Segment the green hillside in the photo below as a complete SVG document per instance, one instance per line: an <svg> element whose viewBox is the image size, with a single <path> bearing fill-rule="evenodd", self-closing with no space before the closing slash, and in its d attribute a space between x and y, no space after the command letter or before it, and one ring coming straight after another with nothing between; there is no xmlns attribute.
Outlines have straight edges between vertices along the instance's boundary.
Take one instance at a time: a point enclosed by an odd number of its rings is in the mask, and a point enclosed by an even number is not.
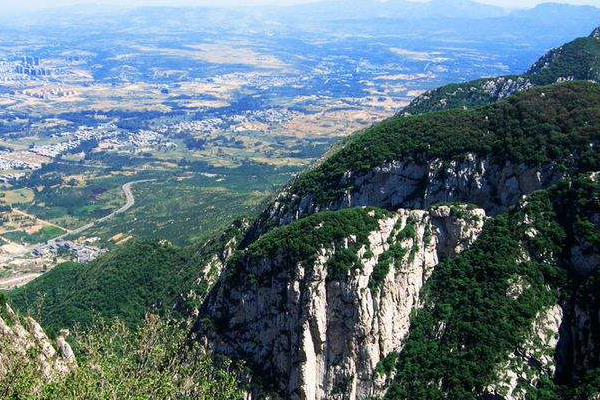
<svg viewBox="0 0 600 400"><path fill-rule="evenodd" d="M401 352L394 355L387 368L396 371L396 377L385 399L391 400L412 399L417 400L452 399L477 400L498 377L498 366L509 362L509 355L527 341L533 321L540 312L551 307L561 300L585 309L596 305L600 274L598 269L588 277L576 272L569 253L576 242L588 243L586 254L598 253L600 238L597 226L592 223L600 210L597 200L600 195L600 182L581 176L569 182L564 182L548 190L535 193L523 205L488 222L481 236L472 247L457 257L444 261L437 267L424 292L424 306L412 319L412 329ZM527 372L542 377L533 386L524 379L521 388L527 399L589 399L591 394L599 392L600 365L592 363L586 365L575 365L562 377L556 380L538 365L522 366ZM600 341L600 330L594 325L586 334L591 343ZM507 295L515 281L520 281L524 291L517 297ZM521 258L522 244L533 257L525 261ZM563 357L577 359L567 352ZM536 236L532 238L531 229L535 229Z"/></svg>
<svg viewBox="0 0 600 400"><path fill-rule="evenodd" d="M457 109L408 117L396 116L377 124L350 138L344 146L316 168L302 175L292 184L291 191L299 195L313 193L321 204L334 200L354 183L342 179L347 172L367 172L380 165L394 160L426 163L434 158L457 159L471 153L499 160L532 165L541 165L557 162L567 171L600 169L600 155L596 147L589 144L600 142L600 85L587 82L571 82L563 84L537 88L519 94L497 103L472 110Z"/></svg>
<svg viewBox="0 0 600 400"><path fill-rule="evenodd" d="M543 57L527 72L526 76L530 78L533 83L537 85L545 85L554 83L560 78L579 80L587 80L600 81L600 39L592 36L585 38L579 38L574 41L553 50Z"/></svg>
<svg viewBox="0 0 600 400"><path fill-rule="evenodd" d="M242 224L236 223L222 234L200 246L181 248L162 242L144 241L136 242L110 252L89 264L66 263L57 267L25 286L7 293L12 305L22 313L34 315L45 328L53 333L65 327L72 327L78 324L89 326L99 317L108 318L118 317L130 326L134 326L143 321L146 313L151 309L188 312L190 307L197 307L208 289L210 283L220 271L209 271L207 277L202 270L209 259L222 251L227 242L241 233ZM182 295L194 292L195 297L183 299Z"/></svg>
<svg viewBox="0 0 600 400"><path fill-rule="evenodd" d="M39 312L40 323L52 331L78 324L90 325L97 316L106 317L119 316L130 325L143 320L145 314L151 306L166 303L172 304L186 280L199 274L191 268L192 255L188 252L172 246L149 242L138 242L112 252L88 265L70 263L61 265L23 288L10 293L11 302L21 310L35 315Z"/></svg>
<svg viewBox="0 0 600 400"><path fill-rule="evenodd" d="M534 86L547 85L555 83L560 80L585 80L600 81L600 39L595 31L589 37L579 38L558 48L552 50L537 61L525 74L481 79L468 82L451 84L433 90L417 98L408 106L401 113L412 115L461 107L472 107L484 105L497 101L507 96Z"/></svg>

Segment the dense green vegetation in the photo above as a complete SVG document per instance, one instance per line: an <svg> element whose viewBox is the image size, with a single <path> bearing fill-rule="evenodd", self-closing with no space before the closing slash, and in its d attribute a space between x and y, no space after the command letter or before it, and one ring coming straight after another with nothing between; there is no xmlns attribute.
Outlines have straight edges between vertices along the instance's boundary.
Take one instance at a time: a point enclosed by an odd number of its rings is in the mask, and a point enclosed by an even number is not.
<svg viewBox="0 0 600 400"><path fill-rule="evenodd" d="M8 306L8 302L6 294L2 292L0 292L0 318L2 318L9 326L12 325L12 320L13 318L8 311L7 306Z"/></svg>
<svg viewBox="0 0 600 400"><path fill-rule="evenodd" d="M453 110L410 117L394 117L373 126L349 139L344 147L333 154L316 168L298 177L292 187L292 192L300 194L312 193L321 204L335 200L345 190L352 188L353 182L342 180L346 172L363 173L392 160L412 161L425 164L433 158L456 159L472 153L503 163L509 161L531 165L544 165L556 162L567 171L589 170L600 169L600 154L596 148L600 139L600 85L584 82L573 82L564 84L538 88L519 94L499 103L472 110Z"/></svg>
<svg viewBox="0 0 600 400"><path fill-rule="evenodd" d="M527 85L548 85L557 82L560 78L567 79L600 81L600 40L591 36L584 38L580 38L551 51L543 57L524 74L474 80L469 82L450 84L436 89L414 100L403 112L411 115L462 107L472 107L486 105L499 100L506 89L502 86L511 81L521 86L519 90L527 89Z"/></svg>
<svg viewBox="0 0 600 400"><path fill-rule="evenodd" d="M37 316L41 324L51 331L55 332L62 328L77 324L90 325L97 316L106 317L118 316L131 325L141 321L150 307L164 303L172 303L185 286L187 279L192 279L199 273L190 267L191 256L188 252L169 245L150 242L137 242L114 251L87 265L72 263L63 264L24 287L10 293L11 301L22 312L30 313Z"/></svg>
<svg viewBox="0 0 600 400"><path fill-rule="evenodd" d="M323 249L335 249L335 255L331 257L327 264L328 272L328 279L343 279L351 271L362 267L357 254L359 249L368 244L368 235L379 227L378 221L386 216L386 211L374 208L355 208L336 211L319 213L289 225L275 229L262 237L251 245L241 254L233 260L229 273L234 275L239 279L246 276L247 272L244 266L250 263L256 263L266 258L275 258L282 255L281 251L285 251L285 263L276 264L283 268L301 263L305 263L308 267ZM260 279L268 279L268 276L276 275L277 271L271 271L267 274L262 274ZM355 240L349 242L347 247L344 243L351 235L355 236Z"/></svg>
<svg viewBox="0 0 600 400"><path fill-rule="evenodd" d="M52 334L63 328L77 325L90 326L96 317L110 318L117 317L130 326L140 323L148 310L155 308L160 311L175 309L185 315L202 299L208 289L208 281L213 276L203 276L201 270L210 257L221 252L227 242L240 236L244 225L236 222L225 232L202 244L182 249L163 242L139 241L114 250L90 264L67 263L59 266L27 285L8 293L12 304L21 312L33 315ZM192 298L182 298L183 294L192 291L197 295ZM214 274L220 271L210 271Z"/></svg>
<svg viewBox="0 0 600 400"><path fill-rule="evenodd" d="M591 289L571 291L577 287L585 287L595 280L592 276L583 286L573 274L568 251L575 241L574 228L580 221L588 221L600 211L597 200L600 193L600 185L583 176L549 190L538 192L528 198L524 206L490 220L485 226L481 236L472 247L455 258L444 261L437 267L424 292L424 307L416 313L412 320L410 333L395 363L396 378L386 397L390 399L478 399L488 386L497 380L498 368L528 337L532 322L538 313L574 293L595 293ZM572 395L577 391L588 390L577 385L584 370L573 369L573 375L564 382L575 383L574 387L557 385L547 376L542 373L542 378L535 388L522 381L519 388L528 394L528 399L585 398ZM533 257L524 261L520 254L523 245ZM517 281L520 292L517 296L509 296ZM597 311L591 300L580 303ZM596 293L600 286L591 284ZM536 233L532 238L532 228Z"/></svg>
<svg viewBox="0 0 600 400"><path fill-rule="evenodd" d="M242 395L240 384L226 362L215 360L210 354L187 345L187 327L149 315L145 323L135 330L118 320L110 323L96 322L93 329L86 332L78 331L74 339L77 344L77 367L74 371L48 379L40 373L38 357L31 351L25 354L15 352L9 356L5 374L0 381L0 398L7 400L102 400L110 399L129 400L153 399L170 400L238 400ZM0 337L0 344L6 352L13 343L3 343ZM187 352L180 351L185 347Z"/></svg>
<svg viewBox="0 0 600 400"><path fill-rule="evenodd" d="M526 75L535 85L548 85L556 82L558 78L571 78L577 80L587 80L600 81L600 40L593 37L579 38L572 42L553 50L545 56L539 61L528 71Z"/></svg>
<svg viewBox="0 0 600 400"><path fill-rule="evenodd" d="M202 273L203 266L216 254L221 254L229 242L238 240L245 230L245 224L242 220L233 222L227 230L217 233L201 244L180 248L166 242L146 241L137 241L116 249L89 264L66 263L57 267L21 288L6 293L18 311L32 315L53 335L62 328L78 325L89 327L97 317L110 318L119 317L124 323L133 326L143 321L145 315L149 310L166 311L172 310L178 315L184 316L189 314L193 308L198 307L218 271L208 271L208 276ZM183 297L183 294L193 292L194 296Z"/></svg>
<svg viewBox="0 0 600 400"><path fill-rule="evenodd" d="M442 86L418 97L402 110L402 115L416 115L429 112L446 110L456 108L469 108L486 105L499 100L496 93L489 89L490 86L500 86L509 81L525 83L526 79L524 76L512 75L496 78L484 78L462 83L454 83Z"/></svg>

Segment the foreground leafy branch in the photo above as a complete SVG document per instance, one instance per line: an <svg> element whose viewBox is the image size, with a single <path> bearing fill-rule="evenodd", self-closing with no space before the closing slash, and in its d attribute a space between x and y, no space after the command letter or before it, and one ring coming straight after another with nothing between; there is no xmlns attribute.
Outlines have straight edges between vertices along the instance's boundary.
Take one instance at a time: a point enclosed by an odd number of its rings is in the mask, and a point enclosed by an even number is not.
<svg viewBox="0 0 600 400"><path fill-rule="evenodd" d="M242 396L237 380L228 363L224 361L217 362L210 354L197 347L189 347L186 326L150 315L139 329L132 329L119 320L108 322L98 321L92 331L75 333L75 341L79 367L72 372L48 381L38 372L37 357L33 354L13 354L5 376L0 381L0 398L10 400L104 400L108 399L131 400L153 399L168 400L173 399L236 400Z"/></svg>

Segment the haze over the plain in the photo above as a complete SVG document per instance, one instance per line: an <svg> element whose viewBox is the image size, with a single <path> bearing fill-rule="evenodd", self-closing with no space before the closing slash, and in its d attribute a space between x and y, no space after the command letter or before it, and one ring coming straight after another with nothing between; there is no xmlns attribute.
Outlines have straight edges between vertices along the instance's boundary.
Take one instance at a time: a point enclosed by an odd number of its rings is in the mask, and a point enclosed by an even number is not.
<svg viewBox="0 0 600 400"><path fill-rule="evenodd" d="M195 6L199 5L206 6L236 6L269 5L279 5L283 6L296 4L316 2L318 0L221 0L217 1L209 0L130 0L126 2L115 0L32 0L25 2L14 0L0 0L0 8L9 12L27 11L82 4L102 4L138 6ZM480 3L491 4L508 8L520 8L531 7L546 2L545 0L479 0ZM591 5L600 6L600 0L562 0L555 2L582 5ZM413 0L422 2L424 0ZM348 0L349 4L353 0Z"/></svg>

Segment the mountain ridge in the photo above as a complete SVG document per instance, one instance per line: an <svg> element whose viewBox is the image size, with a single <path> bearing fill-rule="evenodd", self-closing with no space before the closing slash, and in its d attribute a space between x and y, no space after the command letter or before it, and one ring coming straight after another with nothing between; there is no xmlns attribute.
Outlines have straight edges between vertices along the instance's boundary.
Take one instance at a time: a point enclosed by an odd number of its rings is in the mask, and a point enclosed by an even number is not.
<svg viewBox="0 0 600 400"><path fill-rule="evenodd" d="M572 311L579 303L566 297L570 286L583 281L594 287L600 258L594 243L600 243L600 204L593 200L600 190L598 185L600 130L600 84L581 81L534 88L494 104L469 110L451 110L410 117L399 116L356 135L311 171L298 178L273 203L251 229L203 305L195 328L202 341L215 351L246 362L283 399L359 399L363 398L412 399L525 399L524 395L546 389L554 392L576 390L576 382L593 371L599 348L585 342L582 321L595 313L594 305L579 317ZM537 386L568 370L572 363L578 371L549 389ZM466 322L461 305L468 304L478 319ZM564 363L538 354L566 352ZM490 147L478 154L476 137L490 142ZM447 343L437 333L444 325L453 339ZM486 175L498 177L500 185L493 191ZM446 385L439 388L427 380L431 373ZM483 125L470 136L466 121ZM571 331L556 342L560 327L568 325ZM464 359L453 353L455 346L466 346ZM521 386L513 380L514 373L526 376ZM562 129L552 124L550 114L565 124ZM493 308L479 295L490 292ZM568 339L577 345L576 351L563 347ZM528 354L534 367L527 367L522 354ZM392 140L404 145L412 140L410 147L393 147ZM447 132L453 146L440 139ZM348 156L353 163L334 164ZM582 287L581 294L587 296L594 290ZM419 144L418 136L428 137L431 141ZM482 165L481 153L490 155ZM495 120L494 112L507 118ZM578 128L588 133L578 137ZM458 294L463 301L451 302ZM407 137L400 133L407 126Z"/></svg>
<svg viewBox="0 0 600 400"><path fill-rule="evenodd" d="M500 100L508 96L535 86L546 85L566 80L585 80L600 81L600 28L596 28L589 36L577 39L550 51L531 66L527 72L522 75L513 75L494 78L486 78L464 83L446 85L428 92L416 98L400 112L405 115L416 114L423 112L436 111L459 107L470 107L487 104Z"/></svg>
<svg viewBox="0 0 600 400"><path fill-rule="evenodd" d="M334 152L313 169L295 179L264 212L251 229L250 239L259 236L273 226L289 223L306 215L319 211L360 206L374 206L392 209L398 207L423 208L440 201L461 201L479 204L489 212L505 209L516 201L521 194L536 190L562 178L564 168L575 168L580 161L591 162L596 167L599 160L592 154L599 138L570 136L571 127L561 126L561 120L572 110L576 119L583 118L576 109L577 105L593 115L599 85L583 82L571 82L564 84L533 89L501 102L471 110L450 110L409 117L397 116L380 123L349 138L341 149ZM547 142L548 135L554 130L558 133L553 140L563 140L565 161L562 167L552 161L559 142ZM524 137L525 130L536 132L536 136ZM550 119L544 120L547 111L556 112ZM591 102L584 106L586 94ZM581 159L574 155L583 151ZM599 121L594 117L590 117L594 124ZM513 124L520 119L523 125Z"/></svg>
<svg viewBox="0 0 600 400"><path fill-rule="evenodd" d="M130 276L139 277L131 287L118 281L116 287L153 292L149 305L164 302L169 308L178 307L176 292L190 290L193 303L186 311L198 315L189 340L249 367L248 398L277 400L446 399L477 400L592 399L600 395L600 134L600 84L586 80L561 80L565 53L580 61L583 53L555 50L542 58L533 71L545 85L526 88L502 95L502 101L480 99L484 104L469 108L423 106L424 112L417 115L397 115L350 136L311 169L295 178L250 225L244 222L185 257L166 243L132 245L83 270L75 289L92 288ZM21 290L40 299L45 289L43 278ZM595 31L588 37L571 42L577 51L581 42L599 41ZM115 304L118 311L136 306L127 300ZM102 304L102 299L83 306L88 311ZM60 311L64 303L56 302L47 310ZM112 272L97 282L93 273ZM138 320L144 306L129 315ZM80 294L68 306L76 308Z"/></svg>

